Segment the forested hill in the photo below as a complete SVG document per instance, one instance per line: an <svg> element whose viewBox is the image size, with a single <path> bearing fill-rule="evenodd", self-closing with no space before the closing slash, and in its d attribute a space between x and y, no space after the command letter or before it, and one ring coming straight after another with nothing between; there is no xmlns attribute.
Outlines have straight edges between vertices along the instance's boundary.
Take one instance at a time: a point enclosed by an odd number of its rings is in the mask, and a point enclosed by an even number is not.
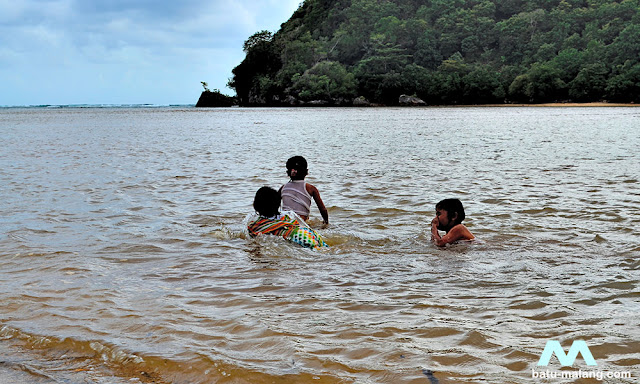
<svg viewBox="0 0 640 384"><path fill-rule="evenodd" d="M417 96L429 104L537 103L563 101L588 102L593 101L640 102L640 0L394 0L306 0L278 32L259 31L244 43L246 57L234 70L229 85L235 89L241 105L295 105L308 104L351 105L355 99L361 103L364 98L373 103L396 105L401 94Z"/></svg>

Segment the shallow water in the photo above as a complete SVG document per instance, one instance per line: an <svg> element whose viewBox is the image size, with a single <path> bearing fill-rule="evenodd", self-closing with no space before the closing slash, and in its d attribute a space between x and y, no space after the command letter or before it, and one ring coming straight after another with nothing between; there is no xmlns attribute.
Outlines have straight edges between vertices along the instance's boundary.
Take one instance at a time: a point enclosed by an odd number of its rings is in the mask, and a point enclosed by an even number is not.
<svg viewBox="0 0 640 384"><path fill-rule="evenodd" d="M536 366L547 340L558 339L566 352L573 340L585 339L601 371L631 371L633 378L606 381L632 383L640 376L640 154L640 109L636 108L510 108L252 109L129 108L0 109L0 207L0 302L0 367L29 375L34 382L311 383L533 383L532 370L561 369L555 356L548 368ZM309 181L317 186L329 211L331 226L320 230L331 248L313 252L275 238L249 239L243 226L256 190L265 184L276 188L286 181L285 159L299 153L309 160ZM429 227L436 201L455 196L465 203L467 227L482 241L439 249L429 243ZM310 225L320 229L321 219L314 207ZM590 369L578 355L574 368ZM597 382L559 379L550 382Z"/></svg>

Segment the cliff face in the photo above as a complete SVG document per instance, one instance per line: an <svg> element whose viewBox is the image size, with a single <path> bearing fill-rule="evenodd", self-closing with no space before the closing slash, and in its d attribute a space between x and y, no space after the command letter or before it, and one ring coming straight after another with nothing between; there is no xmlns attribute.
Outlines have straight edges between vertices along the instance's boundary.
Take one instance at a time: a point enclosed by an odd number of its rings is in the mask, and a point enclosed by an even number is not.
<svg viewBox="0 0 640 384"><path fill-rule="evenodd" d="M234 70L230 86L236 89L239 105L351 105L355 99L376 104L399 105L401 95L414 95L429 104L475 104L513 102L538 103L560 101L588 102L593 101L640 102L640 0L395 0L307 0L275 34L265 31L256 33L245 42L246 57Z"/></svg>

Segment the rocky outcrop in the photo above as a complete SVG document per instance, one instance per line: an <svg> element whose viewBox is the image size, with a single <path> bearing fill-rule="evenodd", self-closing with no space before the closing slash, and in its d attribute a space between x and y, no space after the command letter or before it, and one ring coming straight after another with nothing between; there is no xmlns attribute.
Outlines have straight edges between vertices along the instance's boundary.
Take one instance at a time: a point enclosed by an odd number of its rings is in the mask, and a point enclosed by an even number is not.
<svg viewBox="0 0 640 384"><path fill-rule="evenodd" d="M359 96L353 100L353 106L358 107L367 107L371 106L371 103L363 96Z"/></svg>
<svg viewBox="0 0 640 384"><path fill-rule="evenodd" d="M352 99L336 98L326 99L321 99L306 101L300 100L289 94L283 103L279 103L275 102L272 104L275 106L286 106L319 107L348 107L354 105Z"/></svg>
<svg viewBox="0 0 640 384"><path fill-rule="evenodd" d="M321 107L328 106L331 104L328 101L324 100L314 100L307 102L306 105L311 106L317 106Z"/></svg>
<svg viewBox="0 0 640 384"><path fill-rule="evenodd" d="M203 91L201 95L197 103L196 102L196 107L229 107L237 104L236 99L232 97L224 95L219 92L215 91Z"/></svg>
<svg viewBox="0 0 640 384"><path fill-rule="evenodd" d="M400 106L426 106L427 104L421 99L415 96L411 96L403 94L402 96L401 94L398 101Z"/></svg>

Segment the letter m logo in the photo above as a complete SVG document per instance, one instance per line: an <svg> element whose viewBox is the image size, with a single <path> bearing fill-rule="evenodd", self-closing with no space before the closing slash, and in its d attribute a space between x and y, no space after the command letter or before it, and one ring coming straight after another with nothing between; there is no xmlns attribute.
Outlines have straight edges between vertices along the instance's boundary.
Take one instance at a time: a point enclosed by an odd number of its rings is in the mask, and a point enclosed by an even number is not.
<svg viewBox="0 0 640 384"><path fill-rule="evenodd" d="M546 345L537 365L540 366L547 366L554 352L562 366L572 366L579 352L581 354L586 364L590 366L596 366L597 364L590 351L585 341L581 340L575 340L571 346L568 353L566 355L558 340L549 340Z"/></svg>

